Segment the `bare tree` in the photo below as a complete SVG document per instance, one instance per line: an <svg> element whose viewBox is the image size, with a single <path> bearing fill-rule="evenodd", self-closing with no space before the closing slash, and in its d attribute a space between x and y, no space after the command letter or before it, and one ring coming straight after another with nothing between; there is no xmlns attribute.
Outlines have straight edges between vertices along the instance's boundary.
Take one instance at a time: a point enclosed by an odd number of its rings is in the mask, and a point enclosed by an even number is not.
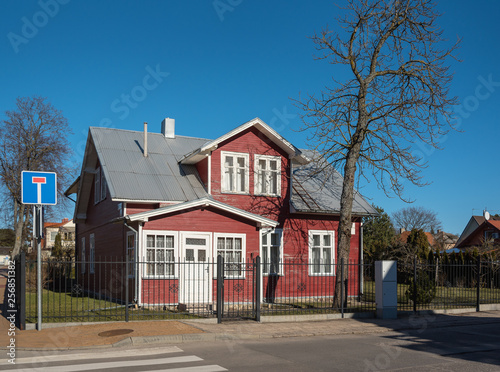
<svg viewBox="0 0 500 372"><path fill-rule="evenodd" d="M318 59L325 59L331 64L345 65L344 69L338 71L348 73L351 77L344 81L333 80L333 87L327 88L318 95L310 95L294 102L302 111L303 130L309 133L308 139L312 147L338 169L342 169L344 177L338 237L337 263L349 258L353 193L356 175L366 177L368 171L387 194L394 193L405 201L403 194L405 179L418 186L425 185L419 173L426 163L411 147L418 142L437 149L440 140L453 126L449 108L457 102L455 97L449 97L449 86L453 76L446 64L459 43L447 45L437 24L438 16L432 0L348 0L345 17L338 19L339 25L336 31L326 29L312 37L319 54ZM337 275L334 306L340 306L340 279Z"/></svg>
<svg viewBox="0 0 500 372"><path fill-rule="evenodd" d="M414 229L421 229L421 230L435 233L437 230L441 229L441 223L437 216L437 214L431 210L420 206L416 207L412 206L410 207L402 208L392 214L392 219L395 226L410 231Z"/></svg>
<svg viewBox="0 0 500 372"><path fill-rule="evenodd" d="M16 111L6 111L6 120L1 121L0 132L0 174L4 197L11 201L13 207L12 222L16 238L12 258L17 255L28 240L30 222L32 211L30 206L21 203L21 174L22 170L57 172L59 193L61 194L72 171L66 164L71 151L67 137L71 132L67 120L60 111L56 109L42 97L24 97L16 99ZM64 200L60 196L59 200Z"/></svg>

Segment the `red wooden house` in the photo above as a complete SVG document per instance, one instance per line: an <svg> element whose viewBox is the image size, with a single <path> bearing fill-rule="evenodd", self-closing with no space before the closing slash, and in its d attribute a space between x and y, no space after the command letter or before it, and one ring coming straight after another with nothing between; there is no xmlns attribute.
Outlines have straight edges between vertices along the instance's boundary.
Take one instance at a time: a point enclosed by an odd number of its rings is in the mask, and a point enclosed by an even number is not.
<svg viewBox="0 0 500 372"><path fill-rule="evenodd" d="M164 119L160 133L147 133L146 124L144 132L90 127L80 176L66 193L77 194L75 212L77 251L80 276L90 283L97 274L112 281L116 273L98 273L95 262L110 257L122 259L127 255L130 262L143 264L129 266L129 280L133 298L138 304L159 303L168 304L211 301L214 295L214 268L207 263L214 262L219 254L225 257L228 287L242 286L251 274L244 270L245 263L258 256L262 258L264 288L286 276L294 283L292 291L304 291L311 295L320 294L322 286L331 285L335 276L336 236L338 227L342 178L338 172L313 172L319 168L311 153L296 148L260 119L256 118L213 140L175 135L173 119ZM360 257L360 224L362 216L378 213L356 192L353 210L351 260L358 261ZM183 261L199 263L200 271L178 263ZM303 277L314 277L313 285L305 286ZM306 263L287 270L286 262Z"/></svg>

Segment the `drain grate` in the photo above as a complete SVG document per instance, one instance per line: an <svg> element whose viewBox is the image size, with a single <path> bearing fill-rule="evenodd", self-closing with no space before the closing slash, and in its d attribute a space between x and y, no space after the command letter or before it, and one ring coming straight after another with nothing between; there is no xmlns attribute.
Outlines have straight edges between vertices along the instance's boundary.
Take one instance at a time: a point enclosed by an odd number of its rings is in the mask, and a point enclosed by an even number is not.
<svg viewBox="0 0 500 372"><path fill-rule="evenodd" d="M128 334L133 332L133 330L131 329L118 329L114 330L111 330L102 332L98 334L98 336L105 337L110 337L115 336Z"/></svg>

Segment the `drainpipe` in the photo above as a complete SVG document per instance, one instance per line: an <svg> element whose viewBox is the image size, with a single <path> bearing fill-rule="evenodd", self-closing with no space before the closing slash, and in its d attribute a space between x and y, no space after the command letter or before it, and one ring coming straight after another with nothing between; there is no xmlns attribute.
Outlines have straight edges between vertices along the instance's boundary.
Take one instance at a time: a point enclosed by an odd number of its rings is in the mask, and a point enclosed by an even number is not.
<svg viewBox="0 0 500 372"><path fill-rule="evenodd" d="M363 222L360 222L360 266L359 275L360 273L359 281L360 285L359 292L360 290L360 295L363 295L364 287L363 278L364 280L364 265L363 267L364 259L364 253L363 232Z"/></svg>
<svg viewBox="0 0 500 372"><path fill-rule="evenodd" d="M135 234L135 239L134 243L135 247L134 252L135 267L134 278L134 301L137 305L138 297L138 272L137 268L138 262L138 232L134 228L129 225L128 225L126 220L124 220L124 225L129 229ZM128 252L125 253L128 254Z"/></svg>

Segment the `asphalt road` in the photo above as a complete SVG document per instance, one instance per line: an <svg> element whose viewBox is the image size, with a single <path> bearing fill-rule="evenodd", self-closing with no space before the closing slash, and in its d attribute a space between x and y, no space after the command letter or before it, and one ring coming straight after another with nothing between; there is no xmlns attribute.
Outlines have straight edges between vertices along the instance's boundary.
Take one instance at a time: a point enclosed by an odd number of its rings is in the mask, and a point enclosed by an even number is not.
<svg viewBox="0 0 500 372"><path fill-rule="evenodd" d="M500 323L480 325L438 328L399 332L386 332L378 334L281 338L267 339L256 341L229 341L185 343L174 346L170 345L155 345L132 348L113 348L93 350L84 350L68 352L50 352L20 351L16 366L9 366L4 363L0 364L0 370L14 370L21 368L26 371L81 371L85 370L118 371L259 371L500 371Z"/></svg>

